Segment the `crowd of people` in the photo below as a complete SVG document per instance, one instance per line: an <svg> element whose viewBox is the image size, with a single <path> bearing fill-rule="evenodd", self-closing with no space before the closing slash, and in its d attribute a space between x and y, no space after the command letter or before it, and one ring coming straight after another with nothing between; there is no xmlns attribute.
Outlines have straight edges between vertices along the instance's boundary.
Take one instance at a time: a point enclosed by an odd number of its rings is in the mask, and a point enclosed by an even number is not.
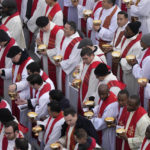
<svg viewBox="0 0 150 150"><path fill-rule="evenodd" d="M0 150L150 150L150 70L149 66L150 62L150 4L149 0L0 0Z"/></svg>

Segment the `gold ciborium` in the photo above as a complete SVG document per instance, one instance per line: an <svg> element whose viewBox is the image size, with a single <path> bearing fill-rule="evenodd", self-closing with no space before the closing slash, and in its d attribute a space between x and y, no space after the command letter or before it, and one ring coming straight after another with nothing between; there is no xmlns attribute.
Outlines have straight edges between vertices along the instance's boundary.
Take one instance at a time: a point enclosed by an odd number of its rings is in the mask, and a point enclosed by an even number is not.
<svg viewBox="0 0 150 150"><path fill-rule="evenodd" d="M88 119L92 119L92 118L94 115L95 114L91 111L86 111L85 113L84 111L84 116Z"/></svg>
<svg viewBox="0 0 150 150"><path fill-rule="evenodd" d="M42 131L42 128L40 126L36 126L32 128L32 130L36 137L37 136L40 134L38 133Z"/></svg>
<svg viewBox="0 0 150 150"><path fill-rule="evenodd" d="M53 142L50 146L51 149L54 150L60 150L60 146L61 148L60 143L56 142L54 144Z"/></svg>
<svg viewBox="0 0 150 150"><path fill-rule="evenodd" d="M100 20L93 20L93 25L96 26L102 25L101 24L102 21Z"/></svg>
<svg viewBox="0 0 150 150"><path fill-rule="evenodd" d="M53 58L55 62L61 62L62 60L62 56L60 55L56 55L58 56L54 56Z"/></svg>
<svg viewBox="0 0 150 150"><path fill-rule="evenodd" d="M42 44L38 46L38 48L37 52L39 53L47 50L47 46L44 44Z"/></svg>
<svg viewBox="0 0 150 150"><path fill-rule="evenodd" d="M39 115L37 113L33 112L28 112L27 115L30 119L34 119Z"/></svg>
<svg viewBox="0 0 150 150"><path fill-rule="evenodd" d="M13 92L8 92L8 94L11 100L16 100L17 96L17 92L15 91Z"/></svg>
<svg viewBox="0 0 150 150"><path fill-rule="evenodd" d="M72 83L72 86L76 88L80 88L81 83L81 79L74 79Z"/></svg>

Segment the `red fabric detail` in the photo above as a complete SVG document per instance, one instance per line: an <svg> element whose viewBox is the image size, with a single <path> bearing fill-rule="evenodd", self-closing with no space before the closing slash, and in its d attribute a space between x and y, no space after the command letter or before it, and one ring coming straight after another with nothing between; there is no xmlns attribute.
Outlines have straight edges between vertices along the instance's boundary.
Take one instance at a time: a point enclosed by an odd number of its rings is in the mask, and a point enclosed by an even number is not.
<svg viewBox="0 0 150 150"><path fill-rule="evenodd" d="M2 100L0 103L0 110L2 108L6 108L7 105L5 101Z"/></svg>
<svg viewBox="0 0 150 150"><path fill-rule="evenodd" d="M87 21L85 19L81 18L81 30L84 34L86 36L87 35L86 30L87 32L87 27L86 29L87 25L86 26Z"/></svg>
<svg viewBox="0 0 150 150"><path fill-rule="evenodd" d="M34 0L32 6L31 13L31 17L33 15L38 3L38 0Z"/></svg>
<svg viewBox="0 0 150 150"><path fill-rule="evenodd" d="M0 30L4 30L6 33L8 30L8 28L3 24L1 25L0 26Z"/></svg>
<svg viewBox="0 0 150 150"><path fill-rule="evenodd" d="M70 53L71 55L72 50L76 43L77 44L80 40L81 42L81 37L77 37L73 39L68 45L65 51L63 60L65 60L69 59ZM66 75L64 71L62 71L62 90L64 94L65 92L65 79ZM61 42L61 48L59 49L63 50L62 49L63 42L65 38L64 36Z"/></svg>
<svg viewBox="0 0 150 150"><path fill-rule="evenodd" d="M5 62L6 56L10 48L15 44L15 41L12 37L9 43L8 43L4 51L0 60L0 68L5 68ZM4 81L1 77L0 80L0 95L3 96L4 96L4 90L3 92L4 88ZM1 27L2 27L2 26L1 25Z"/></svg>
<svg viewBox="0 0 150 150"><path fill-rule="evenodd" d="M144 110L145 109L140 106L136 111L133 116L130 123L128 128L127 133L128 138L130 138L134 137L136 127L137 123L141 118L142 116L146 114L146 111ZM130 150L127 140L126 142L125 140L125 144L124 149L126 150ZM126 127L127 121L130 114L130 112L127 112L126 119L125 127ZM130 128L131 131L129 131Z"/></svg>
<svg viewBox="0 0 150 150"><path fill-rule="evenodd" d="M109 89L112 87L119 87L121 91L122 90L125 89L126 85L123 83L119 81L115 80L112 80L107 83Z"/></svg>
<svg viewBox="0 0 150 150"><path fill-rule="evenodd" d="M59 3L56 3L51 10L48 15L49 20L52 21L54 17L57 12L61 11L61 7L60 7ZM49 6L47 6L45 14L46 15L49 8Z"/></svg>
<svg viewBox="0 0 150 150"><path fill-rule="evenodd" d="M63 112L59 112L61 113L57 116L58 117L54 119L49 131L49 132L46 139L46 144L48 142L50 134L52 133L53 128L56 123L64 117L63 114ZM46 126L48 127L48 123ZM50 116L50 118L51 118L51 117ZM47 128L46 127L46 129L47 129Z"/></svg>
<svg viewBox="0 0 150 150"><path fill-rule="evenodd" d="M144 106L144 87L140 87L139 93L140 95L141 106Z"/></svg>
<svg viewBox="0 0 150 150"><path fill-rule="evenodd" d="M127 8L125 3L124 5L122 2L121 6L121 10L125 11L126 12L127 12Z"/></svg>
<svg viewBox="0 0 150 150"><path fill-rule="evenodd" d="M2 24L6 25L8 22L10 20L14 17L19 16L19 12L17 12L8 17L4 23Z"/></svg>
<svg viewBox="0 0 150 150"><path fill-rule="evenodd" d="M150 56L150 48L148 48L148 49L144 55L140 63L140 67L142 68L142 64L144 59L148 56Z"/></svg>
<svg viewBox="0 0 150 150"><path fill-rule="evenodd" d="M92 142L90 146L87 150L93 150L96 146L96 140L95 139L91 137L92 141Z"/></svg>
<svg viewBox="0 0 150 150"><path fill-rule="evenodd" d="M28 128L23 125L20 123L18 125L19 131L20 131L24 134L26 134L28 132Z"/></svg>
<svg viewBox="0 0 150 150"><path fill-rule="evenodd" d="M37 104L39 104L39 100L41 96L47 92L49 92L51 89L51 85L48 83L46 83L41 90L38 97Z"/></svg>
<svg viewBox="0 0 150 150"><path fill-rule="evenodd" d="M123 52L121 58L125 58L131 47L137 42L141 39L142 33L139 33L136 39L131 41L126 47ZM120 64L120 81L123 81L123 72ZM121 44L121 48L122 48L125 42L126 38L125 36Z"/></svg>
<svg viewBox="0 0 150 150"><path fill-rule="evenodd" d="M17 82L21 81L22 77L22 73L24 68L28 62L29 61L31 60L31 57L28 57L19 67L17 74L17 76L15 80L15 82ZM20 110L18 108L16 103L14 102L16 101L12 101L12 113L15 117L16 115L16 117L19 122L20 118ZM12 67L12 80L14 78L15 64L13 64Z"/></svg>
<svg viewBox="0 0 150 150"><path fill-rule="evenodd" d="M70 138L70 143L69 150L74 150L76 144L74 136L73 132L74 134L75 127L72 131ZM70 126L68 126L66 132L66 144L68 141L68 133Z"/></svg>
<svg viewBox="0 0 150 150"><path fill-rule="evenodd" d="M86 1L88 0L83 0L83 2L82 6L86 6Z"/></svg>
<svg viewBox="0 0 150 150"><path fill-rule="evenodd" d="M147 139L145 138L147 137L145 137L142 144L141 150L150 150L150 142L147 146L146 149L143 149L143 148L145 144Z"/></svg>
<svg viewBox="0 0 150 150"><path fill-rule="evenodd" d="M22 0L16 0L17 6L19 13L20 15L21 11L21 8Z"/></svg>
<svg viewBox="0 0 150 150"><path fill-rule="evenodd" d="M66 6L64 6L63 13L65 22L66 21L68 20L68 7Z"/></svg>
<svg viewBox="0 0 150 150"><path fill-rule="evenodd" d="M7 150L8 145L8 141L6 137L7 136L4 136L2 142L2 150Z"/></svg>
<svg viewBox="0 0 150 150"><path fill-rule="evenodd" d="M101 7L102 7L102 1L99 1L95 7L92 13L91 17L94 18L94 15L97 9Z"/></svg>
<svg viewBox="0 0 150 150"><path fill-rule="evenodd" d="M98 113L100 118L101 118L104 112L104 111L108 105L109 105L117 101L117 98L114 93L110 92L109 95L109 97L105 100L103 102L100 108L99 113ZM99 101L99 105L101 100L101 98Z"/></svg>
<svg viewBox="0 0 150 150"><path fill-rule="evenodd" d="M92 30L89 30L88 33L88 38L91 38L91 34Z"/></svg>
<svg viewBox="0 0 150 150"><path fill-rule="evenodd" d="M43 73L41 77L42 77L43 81L45 81L49 78L47 74L43 71Z"/></svg>

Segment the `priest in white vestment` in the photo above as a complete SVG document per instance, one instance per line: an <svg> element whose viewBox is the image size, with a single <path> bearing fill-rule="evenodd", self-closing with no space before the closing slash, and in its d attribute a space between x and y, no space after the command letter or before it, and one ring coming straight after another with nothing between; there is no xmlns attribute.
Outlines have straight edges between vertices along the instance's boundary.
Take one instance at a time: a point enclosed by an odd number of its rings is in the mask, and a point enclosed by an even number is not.
<svg viewBox="0 0 150 150"><path fill-rule="evenodd" d="M117 98L113 93L109 91L108 86L105 84L101 84L99 87L98 91L99 93L99 103L98 105L94 107L93 112L94 112L94 116L91 120L94 126L97 131L102 132L100 133L99 133L101 137L102 143L102 148L104 148L106 150L115 150L115 144L116 137L115 128L113 127L108 127L106 121L105 123L105 118L108 117L112 117L116 118L118 114L118 107ZM106 103L108 104L105 104Z"/></svg>
<svg viewBox="0 0 150 150"><path fill-rule="evenodd" d="M143 35L141 39L141 45L143 49L142 48L142 52L139 58L139 59L133 61L131 65L133 66L132 73L133 74L135 78L139 79L140 78L148 78L146 79L150 80L150 71L149 67L150 61L150 35L149 33L144 35ZM144 87L146 87L146 83L142 83L144 84L141 84L140 90L142 90L141 88L144 90L141 94L139 90L139 92L142 102L143 100L145 110L149 111L149 99L145 98L147 94L147 92L146 92Z"/></svg>
<svg viewBox="0 0 150 150"><path fill-rule="evenodd" d="M50 148L50 144L54 143L54 142L58 141L61 135L61 133L62 125L63 125L65 121L64 118L62 110L61 112L61 107L59 103L57 101L53 101L48 104L48 110L49 116L46 120L42 121L37 121L37 125L39 125L43 128L43 132L39 134L39 139L40 141L44 141L44 150L53 150Z"/></svg>

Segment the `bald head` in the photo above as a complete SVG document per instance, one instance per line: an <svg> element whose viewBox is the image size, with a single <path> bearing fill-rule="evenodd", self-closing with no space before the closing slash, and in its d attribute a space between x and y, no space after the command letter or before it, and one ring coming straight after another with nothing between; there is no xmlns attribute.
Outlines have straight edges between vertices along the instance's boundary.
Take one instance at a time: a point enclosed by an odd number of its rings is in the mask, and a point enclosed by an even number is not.
<svg viewBox="0 0 150 150"><path fill-rule="evenodd" d="M109 94L109 89L107 85L105 84L101 84L98 89L98 93L100 97L102 100L106 100L108 98Z"/></svg>

